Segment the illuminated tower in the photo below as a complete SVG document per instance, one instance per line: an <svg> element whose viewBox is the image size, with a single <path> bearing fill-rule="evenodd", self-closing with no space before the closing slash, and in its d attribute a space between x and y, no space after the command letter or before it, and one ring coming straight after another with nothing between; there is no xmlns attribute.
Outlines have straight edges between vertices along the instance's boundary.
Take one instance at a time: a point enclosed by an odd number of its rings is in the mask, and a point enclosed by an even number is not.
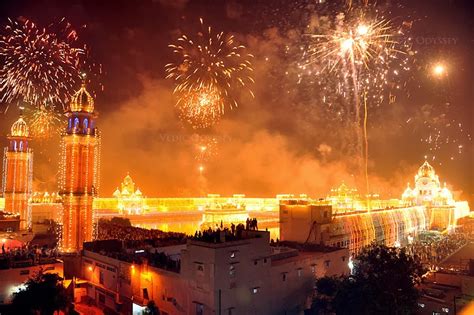
<svg viewBox="0 0 474 315"><path fill-rule="evenodd" d="M8 135L9 145L4 149L3 170L3 195L5 199L5 211L11 213L20 214L20 229L24 230L31 227L31 212L28 204L28 200L31 194L32 188L33 160L33 155L32 150L27 146L30 139L27 124L21 116L12 126L10 135Z"/></svg>
<svg viewBox="0 0 474 315"><path fill-rule="evenodd" d="M67 129L62 133L61 150L61 169L60 192L63 203L62 226L60 248L63 252L75 252L82 249L83 243L94 239L96 232L96 220L93 208L93 198L97 196L99 184L100 154L100 136L95 124L94 100L87 91L84 82L80 89L73 95L69 109L66 113L67 119Z"/></svg>

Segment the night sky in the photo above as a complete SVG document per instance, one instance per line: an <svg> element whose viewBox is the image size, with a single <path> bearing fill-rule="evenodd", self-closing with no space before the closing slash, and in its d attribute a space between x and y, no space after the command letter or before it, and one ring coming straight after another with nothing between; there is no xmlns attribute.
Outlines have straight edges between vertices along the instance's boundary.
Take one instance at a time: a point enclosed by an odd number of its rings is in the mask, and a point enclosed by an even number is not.
<svg viewBox="0 0 474 315"><path fill-rule="evenodd" d="M298 58L298 44L306 26L313 17L325 15L336 7L344 9L344 1L328 0L321 6L318 1L248 0L138 0L134 1L60 0L2 0L0 4L0 23L4 24L8 18L26 17L41 25L46 25L65 17L78 32L81 43L87 43L94 61L101 63L104 72L100 79L105 90L98 88L98 82L91 82L96 94L96 109L99 113L98 126L102 133L102 167L100 196L110 197L128 171L146 196L194 196L205 193L233 194L244 193L250 196L273 196L279 193L306 193L315 197L325 196L328 190L344 181L362 188L362 179L353 166L354 153L349 147L350 138L343 119L338 118L313 96L320 92L308 84L297 84L293 76ZM431 0L427 1L380 1L376 4L396 23L411 23L410 35L413 39L413 49L418 51L404 86L395 103L382 105L369 111L370 173L372 190L386 197L399 197L407 182L412 182L418 166L423 164L425 154L440 176L457 195L474 202L473 142L468 139L473 133L474 65L474 15L470 1ZM194 33L200 17L215 29L230 33L253 54L255 99L241 93L239 107L226 113L223 120L212 128L196 131L181 123L174 108L173 83L165 79L164 66L174 58L167 45L183 33ZM34 143L35 157L34 172L36 190L56 190L59 137ZM193 141L198 135L207 139L218 139L213 155L204 162L205 170L200 177ZM435 153L429 151L429 145L420 141L430 133L429 125L441 130L445 141ZM443 61L448 67L448 76L440 80L432 77L429 70L436 61ZM0 121L1 133L5 135L18 112L12 105Z"/></svg>

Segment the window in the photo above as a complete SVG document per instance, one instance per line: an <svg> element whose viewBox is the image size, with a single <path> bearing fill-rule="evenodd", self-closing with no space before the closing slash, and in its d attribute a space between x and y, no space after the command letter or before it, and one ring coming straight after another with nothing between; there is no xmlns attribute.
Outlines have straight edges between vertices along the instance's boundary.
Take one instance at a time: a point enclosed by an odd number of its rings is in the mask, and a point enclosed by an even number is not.
<svg viewBox="0 0 474 315"><path fill-rule="evenodd" d="M267 258L264 258L263 261L265 263L267 263Z"/></svg>
<svg viewBox="0 0 474 315"><path fill-rule="evenodd" d="M203 276L204 274L204 265L199 263L200 264L196 264L196 275L199 276Z"/></svg>
<svg viewBox="0 0 474 315"><path fill-rule="evenodd" d="M147 300L149 300L149 297L147 288L143 288L143 298Z"/></svg>
<svg viewBox="0 0 474 315"><path fill-rule="evenodd" d="M74 128L78 128L79 124L79 119L76 117L74 120Z"/></svg>
<svg viewBox="0 0 474 315"><path fill-rule="evenodd" d="M311 268L311 273L313 273L313 275L316 271L316 265L312 265Z"/></svg>
<svg viewBox="0 0 474 315"><path fill-rule="evenodd" d="M282 281L285 282L287 277L286 274L287 273L282 273Z"/></svg>
<svg viewBox="0 0 474 315"><path fill-rule="evenodd" d="M233 250L230 254L230 258L236 258L236 252L234 251Z"/></svg>
<svg viewBox="0 0 474 315"><path fill-rule="evenodd" d="M23 141L20 141L19 144L19 151L23 151Z"/></svg>
<svg viewBox="0 0 474 315"><path fill-rule="evenodd" d="M330 260L326 260L325 262L325 266L328 267L330 266Z"/></svg>
<svg viewBox="0 0 474 315"><path fill-rule="evenodd" d="M196 303L196 315L204 315L204 305L199 303Z"/></svg>
<svg viewBox="0 0 474 315"><path fill-rule="evenodd" d="M346 258L345 256L342 256L342 261L345 262Z"/></svg>
<svg viewBox="0 0 474 315"><path fill-rule="evenodd" d="M302 268L298 268L297 271L298 278L299 277L303 276L302 275Z"/></svg>
<svg viewBox="0 0 474 315"><path fill-rule="evenodd" d="M99 303L104 304L105 304L105 295L101 293L99 293L98 296Z"/></svg>
<svg viewBox="0 0 474 315"><path fill-rule="evenodd" d="M96 265L97 266L103 269L106 269L106 266L103 264L97 262Z"/></svg>
<svg viewBox="0 0 474 315"><path fill-rule="evenodd" d="M229 275L232 277L234 277L236 272L235 267L234 265L230 265L229 268Z"/></svg>
<svg viewBox="0 0 474 315"><path fill-rule="evenodd" d="M104 274L102 270L100 270L99 273L99 282L100 284L104 284Z"/></svg>
<svg viewBox="0 0 474 315"><path fill-rule="evenodd" d="M259 289L259 287L255 287L252 289L252 293L254 294L258 293Z"/></svg>
<svg viewBox="0 0 474 315"><path fill-rule="evenodd" d="M258 264L258 260L254 260L254 265L257 265Z"/></svg>
<svg viewBox="0 0 474 315"><path fill-rule="evenodd" d="M83 122L83 126L86 131L88 127L88 120L86 117Z"/></svg>

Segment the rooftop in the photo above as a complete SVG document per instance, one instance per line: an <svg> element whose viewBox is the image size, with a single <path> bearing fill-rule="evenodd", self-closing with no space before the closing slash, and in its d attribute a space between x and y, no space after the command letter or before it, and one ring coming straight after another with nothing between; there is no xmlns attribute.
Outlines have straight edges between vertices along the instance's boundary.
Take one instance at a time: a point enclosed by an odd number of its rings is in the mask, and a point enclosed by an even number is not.
<svg viewBox="0 0 474 315"><path fill-rule="evenodd" d="M336 251L342 249L339 247L333 247L315 244L305 243L301 243L290 241L280 241L277 243L272 243L272 246L276 246L280 247L281 246L290 248L295 249L301 252L315 252L328 253Z"/></svg>
<svg viewBox="0 0 474 315"><path fill-rule="evenodd" d="M103 240L84 243L84 250L90 251L108 257L122 261L137 264L148 263L150 266L175 272L180 272L180 261L171 258L161 251L156 249L160 248L181 245L185 244L186 239L182 237L168 237L166 238L160 238L135 241L137 240Z"/></svg>

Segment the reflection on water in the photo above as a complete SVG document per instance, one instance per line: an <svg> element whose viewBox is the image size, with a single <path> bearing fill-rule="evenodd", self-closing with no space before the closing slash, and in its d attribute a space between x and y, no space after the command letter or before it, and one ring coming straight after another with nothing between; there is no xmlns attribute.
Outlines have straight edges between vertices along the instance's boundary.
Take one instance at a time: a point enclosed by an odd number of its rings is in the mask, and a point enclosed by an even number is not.
<svg viewBox="0 0 474 315"><path fill-rule="evenodd" d="M201 221L182 221L178 222L174 221L167 221L169 222L149 223L136 223L132 222L134 226L149 229L158 229L167 232L178 232L185 233L189 235L193 234L200 229ZM279 238L279 228L276 222L271 222L267 223L259 223L259 230L267 229L270 233L271 238L275 239Z"/></svg>

